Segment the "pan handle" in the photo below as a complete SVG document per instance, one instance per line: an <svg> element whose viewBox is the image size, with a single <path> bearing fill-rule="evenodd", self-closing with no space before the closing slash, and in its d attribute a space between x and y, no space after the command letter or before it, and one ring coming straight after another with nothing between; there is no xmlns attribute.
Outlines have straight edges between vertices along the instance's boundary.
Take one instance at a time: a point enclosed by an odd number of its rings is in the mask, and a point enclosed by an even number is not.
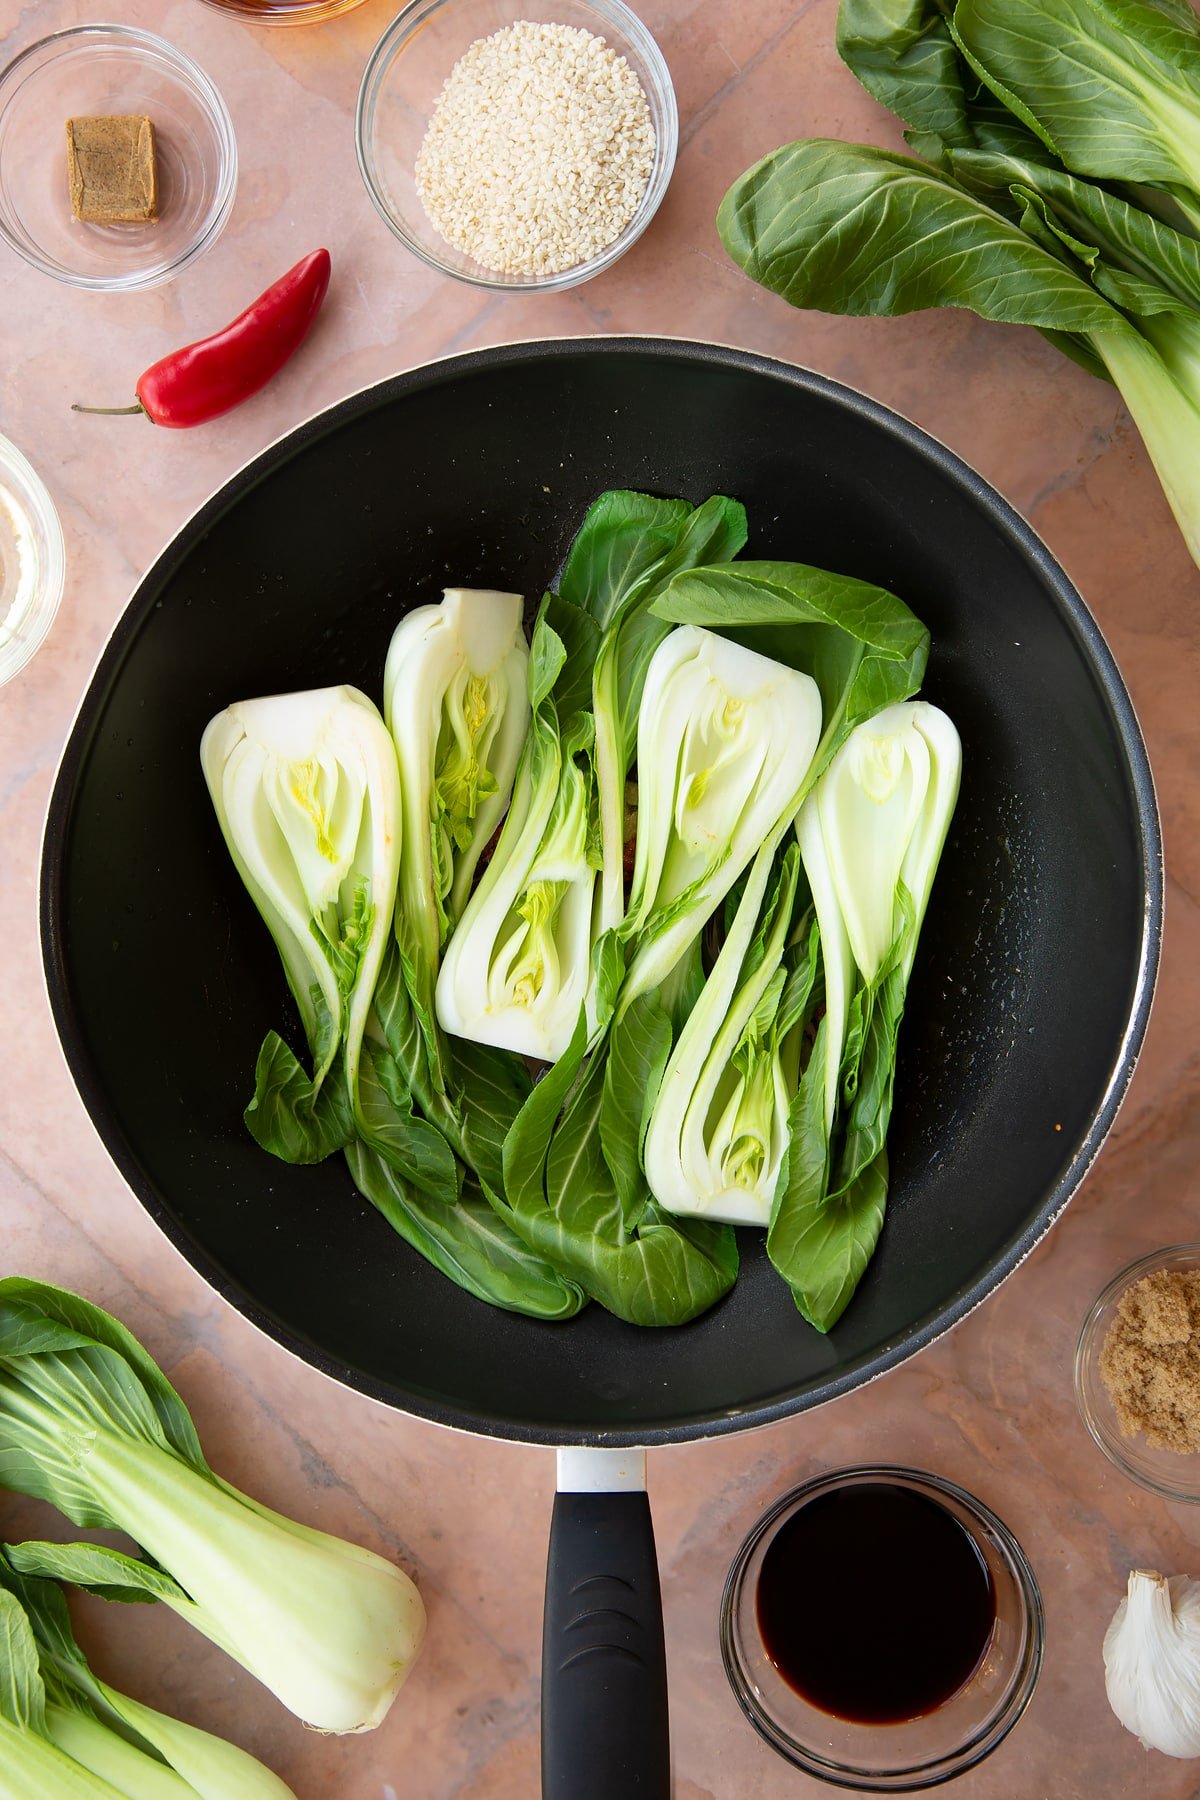
<svg viewBox="0 0 1200 1800"><path fill-rule="evenodd" d="M670 1800L670 1772L668 1708L661 1598L652 1522L645 1487L645 1452L564 1448L559 1451L558 1485L549 1544L542 1659L542 1800Z"/></svg>

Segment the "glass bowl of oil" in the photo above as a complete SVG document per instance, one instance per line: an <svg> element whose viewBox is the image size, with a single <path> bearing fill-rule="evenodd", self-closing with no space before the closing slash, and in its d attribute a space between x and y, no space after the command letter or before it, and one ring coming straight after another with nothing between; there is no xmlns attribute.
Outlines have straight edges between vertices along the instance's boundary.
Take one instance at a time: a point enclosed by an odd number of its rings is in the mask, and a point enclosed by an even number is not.
<svg viewBox="0 0 1200 1800"><path fill-rule="evenodd" d="M1036 1579L1015 1537L981 1501L939 1476L904 1467L867 1464L822 1475L785 1495L755 1524L730 1568L721 1606L721 1651L734 1695L759 1734L793 1765L835 1786L879 1793L913 1792L940 1784L976 1766L1002 1742L1022 1714L1036 1686L1043 1653L1043 1613Z"/></svg>

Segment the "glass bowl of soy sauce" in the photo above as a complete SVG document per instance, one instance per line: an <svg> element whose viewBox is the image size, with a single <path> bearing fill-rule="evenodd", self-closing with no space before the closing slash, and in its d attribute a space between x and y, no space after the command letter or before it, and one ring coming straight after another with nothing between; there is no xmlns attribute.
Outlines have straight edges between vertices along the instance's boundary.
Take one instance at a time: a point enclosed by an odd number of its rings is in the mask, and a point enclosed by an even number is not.
<svg viewBox="0 0 1200 1800"><path fill-rule="evenodd" d="M867 1464L822 1475L785 1495L755 1524L732 1565L721 1604L721 1644L726 1671L738 1702L763 1739L795 1766L833 1785L869 1792L912 1792L938 1785L973 1768L996 1748L1020 1718L1036 1686L1043 1653L1044 1622L1038 1586L1025 1556L1009 1529L981 1501L941 1477L904 1467Z"/></svg>

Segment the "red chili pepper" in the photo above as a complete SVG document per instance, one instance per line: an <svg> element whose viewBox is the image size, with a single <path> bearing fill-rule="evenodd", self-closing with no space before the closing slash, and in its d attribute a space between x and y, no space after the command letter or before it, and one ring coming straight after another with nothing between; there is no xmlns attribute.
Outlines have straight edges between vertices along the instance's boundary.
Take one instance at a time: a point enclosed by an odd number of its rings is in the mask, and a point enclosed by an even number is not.
<svg viewBox="0 0 1200 1800"><path fill-rule="evenodd" d="M136 383L137 405L121 408L73 407L85 412L142 413L155 424L178 429L202 424L232 409L261 389L286 363L307 336L324 299L330 279L331 259L324 247L303 258L223 330L168 355L148 368Z"/></svg>

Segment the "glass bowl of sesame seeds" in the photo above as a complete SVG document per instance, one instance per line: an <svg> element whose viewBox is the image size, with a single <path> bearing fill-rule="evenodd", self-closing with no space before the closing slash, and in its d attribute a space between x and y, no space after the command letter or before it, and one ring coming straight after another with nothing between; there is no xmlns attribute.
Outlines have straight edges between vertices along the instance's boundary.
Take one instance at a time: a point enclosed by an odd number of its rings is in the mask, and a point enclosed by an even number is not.
<svg viewBox="0 0 1200 1800"><path fill-rule="evenodd" d="M558 292L609 269L645 230L666 192L678 145L678 112L668 67L651 33L620 0L551 0L515 15L509 0L414 0L386 31L365 68L355 126L359 166L370 198L393 233L407 248L438 271L487 289Z"/></svg>

